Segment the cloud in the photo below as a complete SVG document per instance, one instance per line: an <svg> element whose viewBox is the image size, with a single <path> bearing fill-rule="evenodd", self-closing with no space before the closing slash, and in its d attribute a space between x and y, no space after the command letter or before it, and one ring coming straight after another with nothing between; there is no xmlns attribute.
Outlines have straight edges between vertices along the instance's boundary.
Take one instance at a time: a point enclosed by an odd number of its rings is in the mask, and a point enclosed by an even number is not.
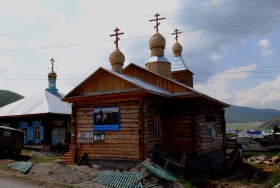
<svg viewBox="0 0 280 188"><path fill-rule="evenodd" d="M215 5L228 4L221 0L215 0L207 1L187 0L189 1L180 0L178 10L183 10L177 12L172 15L172 19L180 26L183 32L180 36L183 41L182 44L185 49L184 51L187 55L188 66L194 69L198 69L201 67L209 68L208 67L214 68L218 66L215 60L222 60L223 62L227 61L226 56L223 56L223 59L219 59L219 56L215 56L215 54L229 54L237 47L243 45L251 37L258 35L263 35L271 32L278 23L271 20L271 17L279 14L280 2L279 0L262 1L254 1L218 6ZM269 49L264 53L269 54L273 52ZM255 10L253 11L247 11L249 10ZM213 75L216 72L212 72Z"/></svg>
<svg viewBox="0 0 280 188"><path fill-rule="evenodd" d="M234 85L237 85L245 79L250 75L250 71L252 71L256 69L256 65L249 65L251 66L246 66L234 68L225 71L220 73L216 73L216 74L211 76L205 84L196 84L195 83L194 88L202 92L219 100L226 102L233 102L234 97L234 93L233 91L237 88L234 88Z"/></svg>
<svg viewBox="0 0 280 188"><path fill-rule="evenodd" d="M280 109L280 94L279 96L280 90L280 86L279 88L280 82L280 75L273 80L269 82L263 82L261 83L257 86L244 91L237 92L235 99L237 105L245 106L249 106L257 108L267 108L267 107L276 109Z"/></svg>
<svg viewBox="0 0 280 188"><path fill-rule="evenodd" d="M267 39L262 39L260 40L259 40L258 44L262 49L262 56L264 57L269 56L274 53L275 50L271 48L271 45L269 40Z"/></svg>
<svg viewBox="0 0 280 188"><path fill-rule="evenodd" d="M212 61L217 62L221 60L222 60L223 56L219 54L212 53L210 57L212 60Z"/></svg>

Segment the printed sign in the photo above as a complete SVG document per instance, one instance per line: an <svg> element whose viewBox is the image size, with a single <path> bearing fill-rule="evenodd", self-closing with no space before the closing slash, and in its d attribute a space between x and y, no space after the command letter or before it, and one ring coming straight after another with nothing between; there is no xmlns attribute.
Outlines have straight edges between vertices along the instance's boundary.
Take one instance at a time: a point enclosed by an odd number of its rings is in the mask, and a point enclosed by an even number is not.
<svg viewBox="0 0 280 188"><path fill-rule="evenodd" d="M120 116L119 107L105 107L103 108L95 108L93 111L93 119L94 117L93 124L93 131L98 132L115 131L119 131L120 129Z"/></svg>

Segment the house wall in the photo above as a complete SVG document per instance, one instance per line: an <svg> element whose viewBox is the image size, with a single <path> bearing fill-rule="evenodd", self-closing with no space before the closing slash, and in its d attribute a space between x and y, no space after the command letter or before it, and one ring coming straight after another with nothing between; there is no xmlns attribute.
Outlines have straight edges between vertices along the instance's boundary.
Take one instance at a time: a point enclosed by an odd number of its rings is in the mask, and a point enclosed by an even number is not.
<svg viewBox="0 0 280 188"><path fill-rule="evenodd" d="M144 126L145 128L144 132L145 138L145 157L147 157L153 152L159 152L167 154L168 152L168 118L166 100L163 99L159 97L155 98L154 97L150 97L145 99L145 122ZM159 137L155 135L155 118L159 119L160 121L160 138L157 138Z"/></svg>
<svg viewBox="0 0 280 188"><path fill-rule="evenodd" d="M197 142L197 154L199 155L207 153L221 149L224 147L224 127L222 124L222 120L221 113L220 111L210 112L206 110L208 109L202 109L199 113L196 120L197 122L198 131ZM214 136L210 136L211 132L209 122L207 122L207 116L214 117L215 119L215 127L213 131L214 131Z"/></svg>
<svg viewBox="0 0 280 188"><path fill-rule="evenodd" d="M35 144L33 143L40 144L44 143L47 145L53 145L52 142L52 131L56 126L57 128L56 124L53 124L53 121L58 122L63 122L63 123L62 127L60 125L59 128L60 128L64 127L66 131L66 135L64 135L64 137L69 144L70 140L70 132L67 133L67 124L70 124L70 115L61 115L51 114L48 114L44 115L36 115L17 117L12 117L0 118L0 125L5 124L9 124L9 127L16 128L16 129L20 128L20 123L24 123L29 127L33 127L33 123L38 121L43 128L42 131L43 134L40 140L41 141L36 141L33 139L28 141L27 144ZM31 133L34 134L34 133L35 132Z"/></svg>
<svg viewBox="0 0 280 188"><path fill-rule="evenodd" d="M75 117L75 130L76 136L75 140L76 146L76 158L80 159L84 153L88 154L89 158L96 159L102 158L103 159L122 159L141 160L143 156L141 154L142 151L141 146L143 138L141 140L141 134L138 133L141 132L141 125L139 122L142 113L141 108L141 103L137 100L127 100L120 102L91 102L86 104L80 103L75 105L74 113L76 113L71 116ZM96 142L93 139L89 140L82 138L88 135L98 132L93 132L93 112L94 108L99 108L102 107L119 107L120 111L120 131L113 131L99 132L104 134L104 141Z"/></svg>
<svg viewBox="0 0 280 188"><path fill-rule="evenodd" d="M185 153L189 158L196 159L199 157L217 152L217 156L223 160L224 144L225 135L224 112L222 108L197 99L168 99L170 100L158 97L147 99L146 103L145 137L147 141L147 151L144 156L148 156L150 152L158 151L169 156L176 157L179 161ZM155 139L154 124L154 120L157 115L161 118L162 126L162 135L161 140ZM208 123L205 118L211 117L215 119L215 136L210 138L209 134ZM223 156L218 156L221 152Z"/></svg>

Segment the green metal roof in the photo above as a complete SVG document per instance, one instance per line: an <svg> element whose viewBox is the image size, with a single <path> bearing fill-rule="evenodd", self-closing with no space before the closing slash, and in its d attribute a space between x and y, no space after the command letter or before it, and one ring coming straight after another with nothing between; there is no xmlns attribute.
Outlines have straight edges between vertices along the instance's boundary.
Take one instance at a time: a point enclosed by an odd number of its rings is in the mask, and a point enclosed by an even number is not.
<svg viewBox="0 0 280 188"><path fill-rule="evenodd" d="M33 165L33 163L31 162L18 162L16 163L15 163L8 165L8 167L19 171L23 173L25 173L29 171Z"/></svg>
<svg viewBox="0 0 280 188"><path fill-rule="evenodd" d="M102 171L94 181L95 182L101 183L101 184L116 188L143 188L143 187L140 181L136 181L142 178L142 172L122 172L106 171Z"/></svg>
<svg viewBox="0 0 280 188"><path fill-rule="evenodd" d="M179 178L171 172L167 170L156 164L154 164L150 165L144 162L140 163L140 165L144 167L159 178L168 179L166 180L174 181L178 181Z"/></svg>

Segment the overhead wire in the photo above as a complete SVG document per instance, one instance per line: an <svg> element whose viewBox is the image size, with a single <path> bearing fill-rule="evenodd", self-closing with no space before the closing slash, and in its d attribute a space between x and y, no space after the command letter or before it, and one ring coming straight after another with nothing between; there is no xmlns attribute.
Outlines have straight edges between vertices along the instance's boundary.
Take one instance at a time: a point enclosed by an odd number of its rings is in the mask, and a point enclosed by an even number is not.
<svg viewBox="0 0 280 188"><path fill-rule="evenodd" d="M248 26L256 24L261 24L280 21L280 19L272 19L274 18L278 18L280 15L270 15L265 17L250 19L227 23L210 26L191 29L185 30L181 33L187 32L191 32L203 30L223 29L228 28L244 26ZM32 48L5 49L0 50L0 52L13 52L31 50L42 50L56 48L62 48L76 46L82 46L110 42L110 40L103 40L101 41L86 42L67 44L59 44L43 46L39 46ZM247 3L259 1L263 0L248 0L246 1L240 1L213 5L197 7L185 9L166 12L162 12L161 14L167 14L186 11L190 11L208 8L231 5ZM72 27L72 25L65 25L51 28L47 28L37 29L26 31L17 32L4 34L0 34L0 36L18 35L21 34L36 32L58 29L69 27ZM238 72L235 74L243 74L252 73L250 74L263 73L261 74L280 72L276 70L263 70L261 71L256 71ZM143 38L151 37L153 35L148 35L144 36L138 36L121 39L123 40L127 40ZM201 68L199 72L198 70L195 75L206 76L212 74L211 72L201 72ZM45 79L24 79L0 79L3 80L47 80ZM84 78L73 78L60 78L60 80L79 79L86 79ZM97 23L97 22L84 23L83 25ZM123 19L129 19L134 17L120 18ZM118 19L106 20L109 21L120 20ZM164 33L161 35L167 35L171 33ZM216 72L217 75L226 73L222 73ZM253 77L256 78L265 78L263 77ZM142 17L141 15L136 17ZM105 22L103 21L97 21L100 22ZM248 79L250 78L245 78Z"/></svg>
<svg viewBox="0 0 280 188"><path fill-rule="evenodd" d="M263 24L272 22L276 22L280 21L280 19L268 20L259 22L247 23L241 24L244 22L255 21L270 18L280 17L280 15L272 15L274 16L269 16L261 18L247 20L243 20L241 21L228 23L211 26L197 28L186 30L180 31L183 33L187 32L191 32L203 30L208 30L223 29L235 27L248 26L258 24ZM90 45L111 42L110 40L101 40L103 41L83 42L79 43L59 44L43 46L39 46L32 48L27 48L7 49L1 49L0 52L15 52L20 51L37 50L41 50L57 48L61 48ZM146 35L144 36L138 36L134 37L124 38L121 40L125 40L138 39L151 37L153 35ZM169 35L172 33L163 33L160 35Z"/></svg>
<svg viewBox="0 0 280 188"><path fill-rule="evenodd" d="M207 30L220 29L236 27L253 25L256 24L261 24L280 21L280 19L261 21L263 22L245 23L243 22L249 22L262 20L266 19L279 17L280 15L272 15L265 17L239 21L228 23L226 23L212 26L202 27L181 31L182 33L203 30ZM84 42L76 43L62 44L58 44L42 46L24 48L8 49L0 49L0 52L16 52L32 50L42 50L58 48L62 48L80 46L92 45L102 43L106 43L111 41L109 40L102 40L100 41ZM190 8L185 9L166 12L161 13L163 14L176 13L176 12L189 11L201 9L217 7L221 6L225 6L239 4L254 2L259 1L264 1L262 0L249 0L245 1L240 1L225 3L218 4L205 6ZM58 29L75 26L77 25L63 25L65 26L61 26L46 28L30 30L4 34L0 34L0 37L3 36L15 35L28 33L33 32L45 31L49 30ZM122 40L140 39L143 38L151 37L153 35L147 35L143 36L139 36L123 38ZM140 16L133 16L131 17L111 19L106 21L125 19L137 17L142 17ZM98 22L107 22L105 21L100 21L99 19L99 21L87 23L86 24L86 25ZM162 35L168 35L171 33L162 33ZM85 25L85 24L81 24L81 25ZM245 24L240 24L243 23Z"/></svg>
<svg viewBox="0 0 280 188"><path fill-rule="evenodd" d="M87 25L99 23L109 22L121 20L130 19L134 19L136 18L150 16L154 14L144 14L146 15L133 16L118 18L103 20L99 20L86 23L76 24L62 25L60 26L43 28L35 29L31 30L23 31L8 33L0 34L0 37L3 36L19 35L22 34L38 32L66 28L70 27L74 27L83 25ZM262 0L244 0L246 1L241 1L225 3L222 3L214 5L203 6L178 10L163 12L160 14L168 14L173 13L186 11L190 11L202 9L217 7L230 5L241 4L259 1L264 1Z"/></svg>

